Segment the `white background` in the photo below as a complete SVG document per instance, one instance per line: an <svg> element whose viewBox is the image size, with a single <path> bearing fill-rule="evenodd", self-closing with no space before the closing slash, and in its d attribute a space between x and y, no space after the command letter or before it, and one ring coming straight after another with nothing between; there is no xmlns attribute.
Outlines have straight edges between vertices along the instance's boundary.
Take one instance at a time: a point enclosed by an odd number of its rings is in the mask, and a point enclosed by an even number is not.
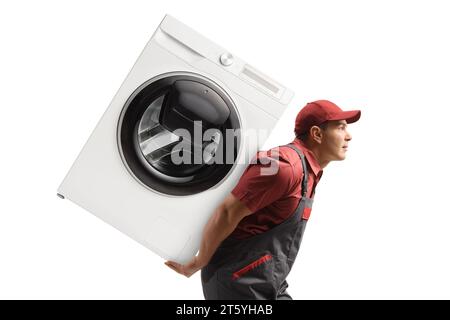
<svg viewBox="0 0 450 320"><path fill-rule="evenodd" d="M267 148L291 141L295 115L306 102L318 99L330 99L345 109L362 108L361 121L350 126L353 138L345 161L328 165L317 191L315 206L297 261L289 277L291 295L297 299L387 299L450 298L450 213L447 195L449 174L448 129L450 74L449 10L446 1L252 1L9 1L0 3L0 95L1 99L0 232L0 299L203 299L198 272L188 280L167 268L159 257L74 204L55 197L57 188L146 43L167 12L296 92L296 96L266 144Z"/></svg>

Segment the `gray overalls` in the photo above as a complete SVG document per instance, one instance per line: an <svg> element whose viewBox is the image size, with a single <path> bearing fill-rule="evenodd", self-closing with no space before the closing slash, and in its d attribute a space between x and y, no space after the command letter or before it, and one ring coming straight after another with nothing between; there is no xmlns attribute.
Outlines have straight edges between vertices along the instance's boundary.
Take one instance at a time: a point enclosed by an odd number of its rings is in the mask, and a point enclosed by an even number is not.
<svg viewBox="0 0 450 320"><path fill-rule="evenodd" d="M314 190L311 198L307 198L308 171L304 155L298 148L291 144L287 146L295 150L301 159L304 174L302 182L302 196L294 213L287 219L266 232L241 240L228 238L223 241L211 259L208 265L201 270L201 276L204 295L206 300L245 299L255 299L288 300L292 299L286 291L288 286L286 279L296 258L313 203Z"/></svg>

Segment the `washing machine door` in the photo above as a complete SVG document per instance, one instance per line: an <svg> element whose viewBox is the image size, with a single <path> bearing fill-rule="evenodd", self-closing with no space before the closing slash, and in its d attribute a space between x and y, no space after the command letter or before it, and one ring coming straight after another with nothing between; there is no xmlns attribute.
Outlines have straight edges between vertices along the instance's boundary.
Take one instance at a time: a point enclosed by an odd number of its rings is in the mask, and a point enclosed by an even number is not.
<svg viewBox="0 0 450 320"><path fill-rule="evenodd" d="M240 122L234 103L225 91L212 81L200 75L188 73L170 73L147 81L136 90L127 101L122 111L118 126L118 145L124 163L129 171L140 183L154 191L169 195L180 196L199 193L215 186L221 182L232 169L237 157L240 141Z"/></svg>

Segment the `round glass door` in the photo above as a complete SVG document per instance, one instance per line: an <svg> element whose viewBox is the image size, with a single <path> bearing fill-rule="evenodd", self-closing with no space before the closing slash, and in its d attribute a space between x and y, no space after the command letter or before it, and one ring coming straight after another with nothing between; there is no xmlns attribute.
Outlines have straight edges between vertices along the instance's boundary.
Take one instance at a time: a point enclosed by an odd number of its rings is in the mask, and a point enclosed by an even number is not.
<svg viewBox="0 0 450 320"><path fill-rule="evenodd" d="M180 196L202 192L218 184L225 178L232 168L237 156L240 140L240 122L235 106L225 91L212 81L202 76L189 73L173 73L160 76L143 84L130 96L123 109L118 126L118 140L121 156L128 169L136 179L150 189L166 194Z"/></svg>

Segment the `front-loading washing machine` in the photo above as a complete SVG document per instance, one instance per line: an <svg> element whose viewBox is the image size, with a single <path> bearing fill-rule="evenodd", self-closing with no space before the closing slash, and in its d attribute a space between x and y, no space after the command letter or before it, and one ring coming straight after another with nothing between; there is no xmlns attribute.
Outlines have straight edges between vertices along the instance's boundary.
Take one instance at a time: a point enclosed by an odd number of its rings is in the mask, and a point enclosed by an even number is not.
<svg viewBox="0 0 450 320"><path fill-rule="evenodd" d="M58 189L58 196L72 201L137 241L165 259L184 263L193 257L199 249L203 227L218 205L235 186L244 170L293 97L293 92L170 16L166 16L153 35L86 143Z"/></svg>

